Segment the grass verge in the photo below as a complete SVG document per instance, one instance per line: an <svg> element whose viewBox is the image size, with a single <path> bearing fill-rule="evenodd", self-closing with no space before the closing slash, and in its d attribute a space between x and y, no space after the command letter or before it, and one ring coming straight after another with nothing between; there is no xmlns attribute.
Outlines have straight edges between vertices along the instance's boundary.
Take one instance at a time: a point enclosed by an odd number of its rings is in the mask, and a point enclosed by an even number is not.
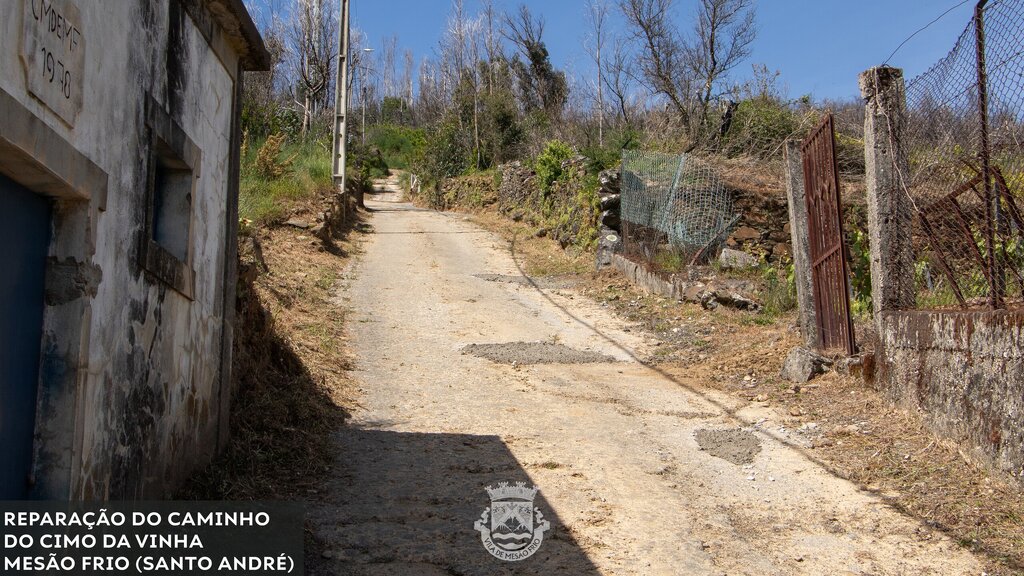
<svg viewBox="0 0 1024 576"><path fill-rule="evenodd" d="M287 143L277 151L267 149L267 140L244 145L242 153L239 199L239 216L259 227L284 220L297 207L333 190L330 152L316 142ZM259 159L261 152L271 157L264 160L282 172L280 176L274 176L261 169Z"/></svg>
<svg viewBox="0 0 1024 576"><path fill-rule="evenodd" d="M234 380L230 422L232 437L224 453L207 469L195 475L178 496L184 499L221 500L301 500L314 493L332 464L335 450L330 434L343 425L347 414L345 407L352 404L345 333L345 312L335 299L358 239L344 233L341 241L326 241L313 237L307 231L289 227L256 227L240 240L240 270L234 350ZM310 199L310 210L298 212L313 221L318 202Z"/></svg>
<svg viewBox="0 0 1024 576"><path fill-rule="evenodd" d="M531 276L558 276L583 274L594 269L594 258L592 252L571 246L564 250L553 240L543 237L538 237L534 228L526 224L514 222L492 210L482 210L471 213L471 219L480 226L497 233L513 245L517 256L523 265L526 273Z"/></svg>

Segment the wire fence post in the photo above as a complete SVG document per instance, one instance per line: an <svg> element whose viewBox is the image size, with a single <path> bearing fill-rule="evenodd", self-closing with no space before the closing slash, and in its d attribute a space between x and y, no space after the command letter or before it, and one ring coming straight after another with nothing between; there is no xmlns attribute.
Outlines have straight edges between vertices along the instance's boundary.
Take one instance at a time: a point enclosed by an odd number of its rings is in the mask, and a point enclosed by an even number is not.
<svg viewBox="0 0 1024 576"><path fill-rule="evenodd" d="M1024 26L1024 2L980 1L951 51L928 70L907 83L907 125L902 143L908 157L908 171L900 184L914 211L913 225L906 232L919 256L915 263L917 308L926 309L1003 309L1024 307L1024 212L1020 208L1024 195L1024 57L1019 32Z"/></svg>
<svg viewBox="0 0 1024 576"><path fill-rule="evenodd" d="M976 6L974 16L978 87L978 103L980 128L980 149L979 153L982 170L986 215L985 222L985 237L987 254L988 278L990 285L990 306L994 309L1003 308L1004 274L1000 261L996 258L995 228L999 219L999 198L994 194L991 164L991 149L990 142L988 84L985 43L985 33L984 10L987 0L981 0Z"/></svg>

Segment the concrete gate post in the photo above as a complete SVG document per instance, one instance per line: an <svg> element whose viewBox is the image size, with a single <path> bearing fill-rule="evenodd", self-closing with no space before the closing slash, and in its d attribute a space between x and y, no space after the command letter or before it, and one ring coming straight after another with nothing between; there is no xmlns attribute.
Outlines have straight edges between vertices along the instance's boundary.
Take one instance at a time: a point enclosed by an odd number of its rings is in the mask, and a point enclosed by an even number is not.
<svg viewBox="0 0 1024 576"><path fill-rule="evenodd" d="M799 311L799 322L805 345L811 349L821 348L820 336L818 332L810 255L809 228L805 190L802 147L800 141L787 140L785 144L785 177L787 192L797 296Z"/></svg>
<svg viewBox="0 0 1024 576"><path fill-rule="evenodd" d="M861 93L866 105L865 122L865 159L873 309L876 326L880 321L882 311L914 308L915 303L915 271L911 229L913 222L913 208L906 187L909 183L909 164L903 141L906 123L906 95L902 69L885 67L871 68L860 75L859 81Z"/></svg>

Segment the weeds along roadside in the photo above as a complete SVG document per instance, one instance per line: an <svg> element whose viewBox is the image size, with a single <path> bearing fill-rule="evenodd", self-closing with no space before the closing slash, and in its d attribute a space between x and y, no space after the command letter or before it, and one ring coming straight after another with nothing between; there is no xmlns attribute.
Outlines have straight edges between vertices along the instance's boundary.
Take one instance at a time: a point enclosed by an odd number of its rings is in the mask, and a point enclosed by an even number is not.
<svg viewBox="0 0 1024 576"><path fill-rule="evenodd" d="M314 492L334 462L331 432L344 424L351 398L348 375L349 358L345 343L345 313L336 303L336 291L352 254L358 250L358 223L317 222L333 202L329 155L317 142L291 143L275 136L243 145L240 199L239 270L233 362L233 390L230 419L231 439L223 454L208 468L196 474L180 493L181 498L215 500L301 500ZM295 225L283 225L290 218Z"/></svg>

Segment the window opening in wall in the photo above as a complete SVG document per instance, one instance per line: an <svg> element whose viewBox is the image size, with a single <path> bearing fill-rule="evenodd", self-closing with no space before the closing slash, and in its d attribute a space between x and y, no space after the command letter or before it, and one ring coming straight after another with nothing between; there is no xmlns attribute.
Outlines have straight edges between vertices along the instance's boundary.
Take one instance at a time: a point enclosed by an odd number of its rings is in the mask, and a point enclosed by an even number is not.
<svg viewBox="0 0 1024 576"><path fill-rule="evenodd" d="M201 163L201 151L180 127L154 99L147 101L147 125L151 144L148 163L145 232L142 238L142 265L151 277L170 286L189 299L193 298L195 272L192 268L192 244L191 239L194 197Z"/></svg>
<svg viewBox="0 0 1024 576"><path fill-rule="evenodd" d="M182 161L174 156L170 149L158 139L155 146L153 189L153 222L151 239L180 261L187 262L191 227L191 213L193 174L191 169Z"/></svg>

